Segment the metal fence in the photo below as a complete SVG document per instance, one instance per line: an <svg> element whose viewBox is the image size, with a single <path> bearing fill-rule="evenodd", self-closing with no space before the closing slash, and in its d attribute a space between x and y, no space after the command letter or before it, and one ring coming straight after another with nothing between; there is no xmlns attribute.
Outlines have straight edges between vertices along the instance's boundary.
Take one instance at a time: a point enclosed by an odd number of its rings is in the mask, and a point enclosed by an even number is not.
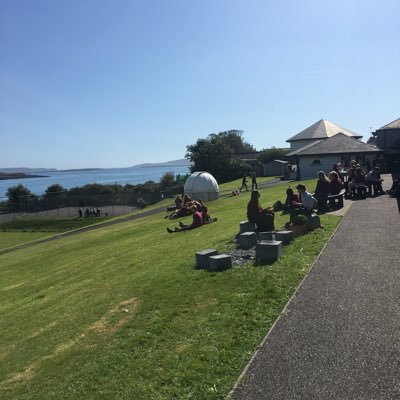
<svg viewBox="0 0 400 400"><path fill-rule="evenodd" d="M81 210L84 216L86 210L98 209L101 215L114 216L123 215L134 211L142 207L143 203L150 204L156 203L164 198L172 197L182 192L182 187L175 187L168 190L157 190L138 193L139 192L90 193L71 193L67 191L51 193L41 196L32 195L20 196L17 203L10 204L7 198L0 198L0 222L6 222L18 216L61 216L68 217L79 216L79 210Z"/></svg>

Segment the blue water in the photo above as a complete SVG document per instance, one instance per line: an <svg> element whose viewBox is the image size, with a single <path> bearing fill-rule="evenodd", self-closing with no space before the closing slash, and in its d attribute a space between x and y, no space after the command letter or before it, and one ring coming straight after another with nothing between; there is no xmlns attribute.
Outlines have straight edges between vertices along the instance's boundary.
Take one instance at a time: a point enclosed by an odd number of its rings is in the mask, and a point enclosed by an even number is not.
<svg viewBox="0 0 400 400"><path fill-rule="evenodd" d="M167 172L184 175L189 172L189 168L185 166L167 166L163 167L142 167L124 168L102 169L86 171L62 171L37 173L37 175L46 175L46 177L0 180L0 198L5 196L8 188L21 184L28 188L34 195L42 195L48 187L53 184L59 184L66 189L68 189L94 183L105 184L112 184L117 183L122 185L129 184L138 184L151 180L159 183L161 177Z"/></svg>

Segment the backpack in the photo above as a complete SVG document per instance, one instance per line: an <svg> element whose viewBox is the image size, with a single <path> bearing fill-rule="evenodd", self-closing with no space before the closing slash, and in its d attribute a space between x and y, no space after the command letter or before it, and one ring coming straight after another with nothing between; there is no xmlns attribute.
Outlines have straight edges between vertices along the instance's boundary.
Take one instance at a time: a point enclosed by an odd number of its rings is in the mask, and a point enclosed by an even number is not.
<svg viewBox="0 0 400 400"><path fill-rule="evenodd" d="M276 201L273 205L273 209L275 212L280 211L281 211L285 208L284 207L281 201L277 200L279 201Z"/></svg>

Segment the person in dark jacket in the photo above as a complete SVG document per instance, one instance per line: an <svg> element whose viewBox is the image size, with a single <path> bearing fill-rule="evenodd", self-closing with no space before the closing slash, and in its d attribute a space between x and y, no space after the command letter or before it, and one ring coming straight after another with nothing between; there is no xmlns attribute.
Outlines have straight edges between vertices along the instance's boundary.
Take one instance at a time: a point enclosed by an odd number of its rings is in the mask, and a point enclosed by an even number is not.
<svg viewBox="0 0 400 400"><path fill-rule="evenodd" d="M270 209L263 209L261 206L259 201L260 197L260 193L257 191L252 191L250 200L247 206L247 213L248 221L253 223L256 225L257 231L262 232L272 231L275 230L274 223L274 212Z"/></svg>
<svg viewBox="0 0 400 400"><path fill-rule="evenodd" d="M326 207L326 205L330 189L329 184L329 180L323 171L319 171L317 177L318 175L318 179L314 195L318 202L318 208L319 210L327 208Z"/></svg>
<svg viewBox="0 0 400 400"><path fill-rule="evenodd" d="M287 195L284 206L285 211L286 210L290 210L294 208L296 208L295 204L300 202L299 196L295 193L294 192L292 187L290 186L289 186L286 191L286 195Z"/></svg>

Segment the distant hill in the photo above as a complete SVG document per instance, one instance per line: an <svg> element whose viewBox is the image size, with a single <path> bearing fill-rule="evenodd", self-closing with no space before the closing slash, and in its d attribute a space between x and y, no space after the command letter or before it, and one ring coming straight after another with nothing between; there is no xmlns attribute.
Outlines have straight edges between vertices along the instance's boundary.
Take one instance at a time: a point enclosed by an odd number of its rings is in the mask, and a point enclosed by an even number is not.
<svg viewBox="0 0 400 400"><path fill-rule="evenodd" d="M34 178L41 177L45 177L45 175L34 175L18 172L0 172L0 180L17 179Z"/></svg>
<svg viewBox="0 0 400 400"><path fill-rule="evenodd" d="M42 173L44 172L57 171L57 169L53 168L33 168L19 167L17 168L0 168L0 172L9 173L22 173L29 174L38 172Z"/></svg>
<svg viewBox="0 0 400 400"><path fill-rule="evenodd" d="M180 160L175 160L166 162L158 163L145 163L133 166L134 167L143 167L141 168L154 167L173 166L190 166L190 161L186 159L178 159Z"/></svg>

